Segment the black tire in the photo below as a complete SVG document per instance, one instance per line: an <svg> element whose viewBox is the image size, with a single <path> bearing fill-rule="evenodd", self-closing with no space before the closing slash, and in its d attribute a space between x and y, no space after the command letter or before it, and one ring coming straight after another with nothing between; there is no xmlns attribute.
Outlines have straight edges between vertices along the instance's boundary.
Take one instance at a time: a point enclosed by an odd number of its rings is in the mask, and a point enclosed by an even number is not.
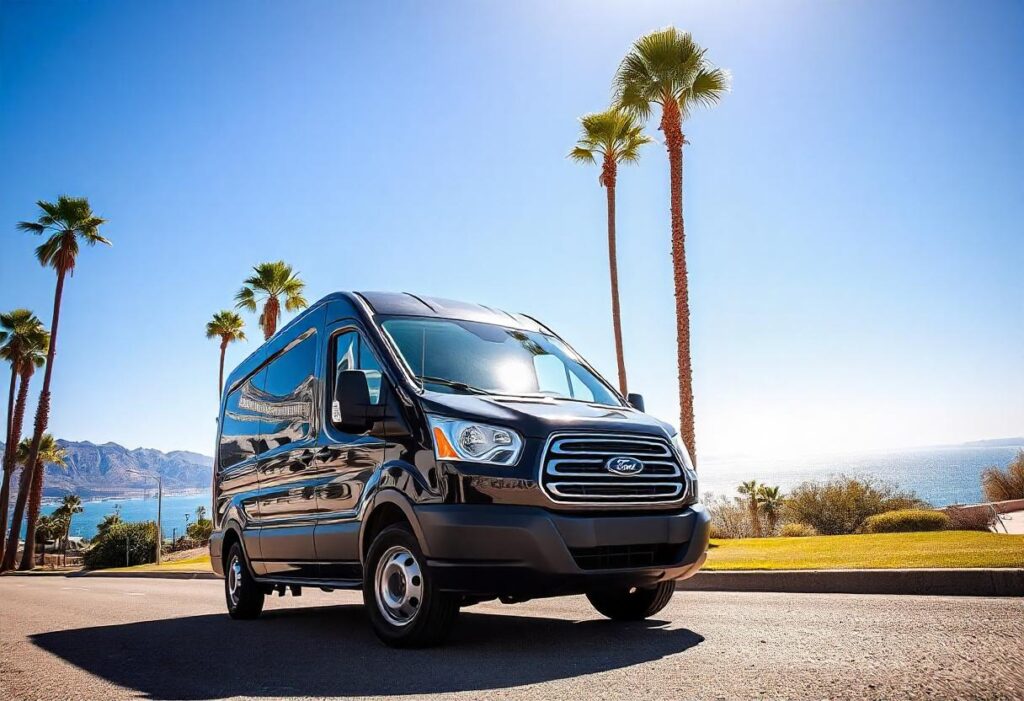
<svg viewBox="0 0 1024 701"><path fill-rule="evenodd" d="M225 563L225 597L229 614L232 618L245 620L257 618L263 609L265 594L259 585L253 580L240 543L235 542L230 548Z"/></svg>
<svg viewBox="0 0 1024 701"><path fill-rule="evenodd" d="M363 597L367 613L376 634L385 643L394 647L422 647L439 643L448 635L457 618L460 600L458 596L437 591L434 581L416 537L405 524L395 524L378 533L369 548L364 568Z"/></svg>
<svg viewBox="0 0 1024 701"><path fill-rule="evenodd" d="M612 620L631 621L641 620L656 614L667 606L675 590L675 581L665 581L651 588L629 588L588 592L587 597L596 610Z"/></svg>

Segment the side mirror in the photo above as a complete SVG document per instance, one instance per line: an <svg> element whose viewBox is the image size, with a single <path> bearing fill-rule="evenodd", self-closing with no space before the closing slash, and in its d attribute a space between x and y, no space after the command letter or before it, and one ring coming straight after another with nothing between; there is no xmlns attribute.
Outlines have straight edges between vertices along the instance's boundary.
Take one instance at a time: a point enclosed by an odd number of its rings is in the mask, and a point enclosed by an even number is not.
<svg viewBox="0 0 1024 701"><path fill-rule="evenodd" d="M332 405L332 419L335 423L348 428L364 430L369 426L371 409L375 408L370 402L368 385L365 373L357 370L345 370L337 374Z"/></svg>
<svg viewBox="0 0 1024 701"><path fill-rule="evenodd" d="M627 403L640 412L645 412L645 405L643 395L636 393L629 393L627 396Z"/></svg>

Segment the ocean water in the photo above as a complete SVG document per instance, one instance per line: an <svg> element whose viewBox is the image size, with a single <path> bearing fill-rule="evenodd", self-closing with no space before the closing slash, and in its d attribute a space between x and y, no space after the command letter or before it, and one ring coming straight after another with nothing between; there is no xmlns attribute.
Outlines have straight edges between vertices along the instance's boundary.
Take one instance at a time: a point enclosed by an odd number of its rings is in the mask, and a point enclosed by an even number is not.
<svg viewBox="0 0 1024 701"><path fill-rule="evenodd" d="M96 533L97 526L107 515L113 513L119 506L121 518L126 521L155 521L157 517L157 499L155 493L144 498L110 499L91 501L83 501L83 512L74 516L72 520L71 535L92 538ZM162 502L162 516L161 521L164 538L169 539L174 535L180 536L184 534L187 523L195 520L195 511L198 506L205 506L208 519L211 511L211 495L209 491L186 495L164 495ZM45 514L52 513L60 505L51 503L42 505L41 512Z"/></svg>
<svg viewBox="0 0 1024 701"><path fill-rule="evenodd" d="M975 503L983 500L980 479L981 471L990 466L1006 467L1024 446L997 447L949 446L881 452L871 452L812 457L759 459L754 457L708 458L698 465L701 494L711 493L729 496L734 495L740 482L754 479L760 482L780 486L785 492L803 481L826 478L831 475L865 476L895 484L902 489L913 491L919 497L937 507L957 503Z"/></svg>
<svg viewBox="0 0 1024 701"><path fill-rule="evenodd" d="M708 458L699 465L700 489L702 494L734 495L739 482L755 479L760 482L779 486L785 491L806 480L826 478L831 475L866 476L896 484L900 488L914 491L917 495L937 507L955 503L974 503L982 500L980 477L982 470L993 465L1005 467L1022 447L964 447L960 446L810 457L761 459L750 457ZM144 498L112 499L83 502L84 511L73 518L71 534L90 538L96 534L96 525L119 505L122 519L130 521L155 520L157 512L156 495ZM164 496L162 525L165 537L183 534L189 520L194 520L196 507L203 505L210 511L211 497L209 491L187 495ZM57 504L44 504L42 511L48 514L57 508Z"/></svg>

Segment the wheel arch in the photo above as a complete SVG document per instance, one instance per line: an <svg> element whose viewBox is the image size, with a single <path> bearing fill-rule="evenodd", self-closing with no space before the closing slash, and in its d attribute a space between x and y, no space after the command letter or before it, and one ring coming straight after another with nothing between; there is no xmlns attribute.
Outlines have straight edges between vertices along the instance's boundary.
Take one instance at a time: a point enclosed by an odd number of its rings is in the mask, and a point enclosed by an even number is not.
<svg viewBox="0 0 1024 701"><path fill-rule="evenodd" d="M256 577L255 573L252 567L249 555L246 549L241 527L235 520L230 520L225 523L221 533L221 543L219 544L220 556L222 570L226 572L228 555L233 544L237 543L242 551L243 560L251 576Z"/></svg>
<svg viewBox="0 0 1024 701"><path fill-rule="evenodd" d="M407 523L418 541L425 555L429 556L428 546L421 526L411 503L404 494L394 489L384 489L377 493L362 520L359 535L359 555L360 563L365 563L366 556L375 535L388 526L398 523Z"/></svg>

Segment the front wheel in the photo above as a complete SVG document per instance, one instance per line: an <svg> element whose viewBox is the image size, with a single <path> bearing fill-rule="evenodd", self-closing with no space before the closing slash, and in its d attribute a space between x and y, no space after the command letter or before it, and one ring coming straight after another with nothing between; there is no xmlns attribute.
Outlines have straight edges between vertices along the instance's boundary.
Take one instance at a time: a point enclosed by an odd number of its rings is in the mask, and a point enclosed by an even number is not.
<svg viewBox="0 0 1024 701"><path fill-rule="evenodd" d="M457 596L437 591L430 571L414 534L405 525L394 525L383 530L373 540L365 562L363 592L364 603L375 632L382 641L394 647L422 647L440 642L450 631L457 617L460 601Z"/></svg>
<svg viewBox="0 0 1024 701"><path fill-rule="evenodd" d="M264 604L265 594L250 574L240 543L235 542L230 548L227 560L227 565L225 573L225 596L229 615L235 619L253 619L259 617Z"/></svg>
<svg viewBox="0 0 1024 701"><path fill-rule="evenodd" d="M667 606L675 590L675 581L667 581L650 588L641 588L637 587L589 592L586 596L597 611L612 620L641 620L656 614Z"/></svg>

